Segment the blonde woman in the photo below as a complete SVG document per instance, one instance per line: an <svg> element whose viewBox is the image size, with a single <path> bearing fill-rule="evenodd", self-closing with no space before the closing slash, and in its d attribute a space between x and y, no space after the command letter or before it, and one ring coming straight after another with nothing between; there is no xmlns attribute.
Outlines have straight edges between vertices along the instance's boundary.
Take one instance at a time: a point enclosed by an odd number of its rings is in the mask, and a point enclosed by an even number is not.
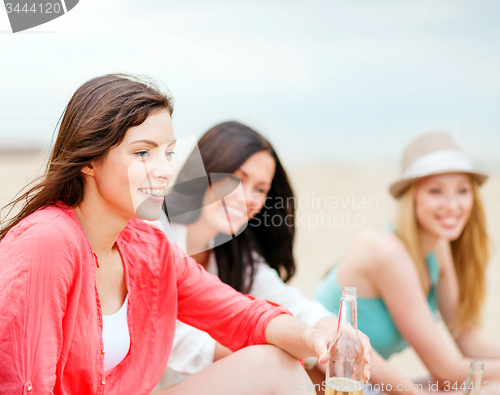
<svg viewBox="0 0 500 395"><path fill-rule="evenodd" d="M500 377L500 342L485 338L479 331L481 311L485 295L485 271L489 256L485 216L478 187L487 179L486 175L476 172L464 152L460 150L448 134L441 132L434 132L418 138L409 145L404 153L402 177L390 186L390 192L399 202L395 228L388 230L366 231L358 236L349 249L342 264L335 266L318 287L316 298L332 311L338 311L340 286L355 286L358 290L358 311L359 329L369 336L373 349L385 359L411 344L442 390L450 390L455 381L461 383L465 380L471 357L485 360L484 380L492 382ZM386 392L391 392L386 384L391 383L392 391L404 392L404 384L410 383L376 355L371 378L376 383L384 382ZM439 312L450 330L463 357L455 357L442 339L436 323Z"/></svg>

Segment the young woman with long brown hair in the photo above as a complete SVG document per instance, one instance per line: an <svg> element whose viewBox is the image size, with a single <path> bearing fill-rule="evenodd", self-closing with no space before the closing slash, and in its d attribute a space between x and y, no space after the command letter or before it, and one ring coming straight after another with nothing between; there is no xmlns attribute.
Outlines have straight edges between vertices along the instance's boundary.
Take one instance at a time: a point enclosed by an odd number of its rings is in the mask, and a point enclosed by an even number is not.
<svg viewBox="0 0 500 395"><path fill-rule="evenodd" d="M500 379L500 342L487 338L480 334L479 327L486 286L486 268L489 258L489 241L479 187L486 179L485 175L474 170L468 157L457 146L447 133L435 132L423 136L412 142L404 152L402 177L390 187L391 194L398 199L398 209L394 229L362 232L353 242L341 263L335 266L318 287L316 299L322 302L330 311L337 311L339 303L337 293L340 286L355 286L358 290L358 327L369 336L374 349L386 359L410 344L443 390L450 390L456 380L461 385L465 380L471 357L485 360L484 379L491 381ZM409 381L382 362L374 365L372 377L375 382L392 383L393 390L398 391L397 384ZM445 344L434 321L439 311L463 356L455 357Z"/></svg>
<svg viewBox="0 0 500 395"><path fill-rule="evenodd" d="M318 330L309 328L289 315L285 309L262 300L244 296L207 273L166 238L163 233L141 221L159 219L164 192L173 176L170 160L175 142L171 120L172 100L153 85L127 76L107 75L90 80L77 89L66 108L47 170L37 185L12 202L21 204L20 212L4 225L0 233L0 393L106 394L148 394L160 378L171 349L176 317L207 332L236 353L205 369L171 390L168 394L288 394L293 383L306 385L311 383L296 358L316 356L323 362L327 357L326 343L333 329Z"/></svg>

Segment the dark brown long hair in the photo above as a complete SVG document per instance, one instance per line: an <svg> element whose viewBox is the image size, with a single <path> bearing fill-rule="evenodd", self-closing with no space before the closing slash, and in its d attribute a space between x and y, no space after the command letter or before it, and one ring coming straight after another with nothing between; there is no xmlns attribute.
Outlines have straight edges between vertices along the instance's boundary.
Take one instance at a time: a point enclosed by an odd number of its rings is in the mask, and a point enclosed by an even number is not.
<svg viewBox="0 0 500 395"><path fill-rule="evenodd" d="M288 281L295 273L295 261L292 253L295 233L294 220L294 204L288 205L290 201L294 202L294 194L286 173L274 149L266 139L254 130L240 123L232 121L220 124L209 130L199 141L198 147L206 174L223 173L234 173L251 155L265 150L274 158L276 166L275 174L264 207L249 222L247 228L229 241L221 242L216 238L214 251L221 280L241 292L248 293L253 280L255 263L252 252L256 252L263 257L269 266L277 270L284 281ZM206 178L194 178L200 168L199 157L196 149L190 156L181 170L171 193L166 196L164 208L166 213L193 213L194 215L182 215L183 223L195 222L199 213L196 209L201 207L203 195L207 187ZM251 273L250 282L245 281L247 270ZM227 236L222 234L217 237L227 240ZM269 218L275 219L270 225Z"/></svg>
<svg viewBox="0 0 500 395"><path fill-rule="evenodd" d="M77 89L66 107L53 150L44 175L35 181L35 185L3 208L10 207L7 216L17 204L22 204L20 211L0 231L0 242L9 230L23 219L37 210L60 201L72 207L78 206L82 202L84 185L81 169L105 157L110 149L120 144L129 128L142 124L153 111L165 109L172 115L173 101L167 94L163 93L152 81L121 74L109 74L89 80Z"/></svg>

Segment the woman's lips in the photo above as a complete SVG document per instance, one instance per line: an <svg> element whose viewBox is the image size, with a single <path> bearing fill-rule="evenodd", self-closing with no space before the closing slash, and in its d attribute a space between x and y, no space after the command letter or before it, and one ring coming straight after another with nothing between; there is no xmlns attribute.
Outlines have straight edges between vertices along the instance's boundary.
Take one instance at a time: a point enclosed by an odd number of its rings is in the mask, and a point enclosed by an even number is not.
<svg viewBox="0 0 500 395"><path fill-rule="evenodd" d="M226 215L232 220L240 220L245 217L246 213L246 212L234 207L230 206L226 204Z"/></svg>
<svg viewBox="0 0 500 395"><path fill-rule="evenodd" d="M454 228L458 225L460 221L460 217L450 216L446 217L437 217L437 220L440 224L442 226L445 228L450 229Z"/></svg>
<svg viewBox="0 0 500 395"><path fill-rule="evenodd" d="M164 201L164 197L163 193L161 196L155 196L149 193L143 191L142 189L143 188L139 189L139 192L149 200L154 202L161 203Z"/></svg>

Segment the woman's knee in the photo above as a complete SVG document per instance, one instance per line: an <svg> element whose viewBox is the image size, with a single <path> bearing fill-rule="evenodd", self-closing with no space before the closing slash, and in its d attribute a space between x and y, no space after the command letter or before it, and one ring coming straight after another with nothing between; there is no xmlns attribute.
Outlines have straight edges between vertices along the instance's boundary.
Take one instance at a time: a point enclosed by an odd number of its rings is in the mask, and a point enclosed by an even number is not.
<svg viewBox="0 0 500 395"><path fill-rule="evenodd" d="M262 373L261 367L266 366L270 371L274 371L274 369L278 369L282 372L285 370L291 373L299 371L305 373L304 369L298 360L284 351L272 345L260 345L248 347L237 352L242 352L246 353L248 358L251 359L253 364L258 367Z"/></svg>

